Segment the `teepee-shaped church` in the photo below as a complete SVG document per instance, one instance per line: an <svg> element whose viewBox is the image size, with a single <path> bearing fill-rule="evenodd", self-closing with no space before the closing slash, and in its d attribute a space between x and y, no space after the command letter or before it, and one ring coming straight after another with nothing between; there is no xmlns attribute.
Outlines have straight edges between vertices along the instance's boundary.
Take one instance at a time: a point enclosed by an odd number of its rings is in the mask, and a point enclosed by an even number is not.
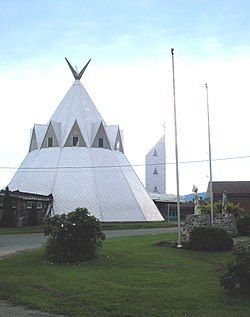
<svg viewBox="0 0 250 317"><path fill-rule="evenodd" d="M90 61L85 66L79 74L66 60L74 76L75 81L58 107L46 125L35 124L31 136L29 152L14 176L9 185L10 190L18 190L24 192L47 195L53 194L53 211L58 214L71 211L78 207L86 207L92 214L102 221L145 221L164 220L134 171L124 154L121 133L117 125L107 126L82 84L80 80Z"/></svg>

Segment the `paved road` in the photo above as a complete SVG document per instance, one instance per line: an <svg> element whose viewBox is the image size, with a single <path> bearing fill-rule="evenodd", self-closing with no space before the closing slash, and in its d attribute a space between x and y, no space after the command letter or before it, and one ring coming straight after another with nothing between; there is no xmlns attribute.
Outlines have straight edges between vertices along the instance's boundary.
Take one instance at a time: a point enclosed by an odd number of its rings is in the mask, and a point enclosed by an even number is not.
<svg viewBox="0 0 250 317"><path fill-rule="evenodd" d="M33 234L20 234L0 235L0 257L5 256L16 253L16 252L31 249L37 248L41 246L45 243L46 239L42 233L35 233ZM163 233L177 232L177 228L156 228L154 229L144 229L122 230L114 230L104 231L107 238L121 237L132 236Z"/></svg>
<svg viewBox="0 0 250 317"><path fill-rule="evenodd" d="M37 233L33 234L16 234L4 235L0 235L0 257L3 256L9 255L15 253L19 251L36 248L40 247L46 240L43 234L41 233Z"/></svg>
<svg viewBox="0 0 250 317"><path fill-rule="evenodd" d="M0 258L13 254L20 251L32 249L40 247L45 243L46 239L43 234L39 233L34 234L22 234L0 235ZM62 315L59 316L34 310L31 310L21 306L14 306L9 303L5 301L0 301L0 317L62 317ZM142 235L164 233L177 232L177 228L157 228L155 229L144 229L122 230L116 230L104 231L107 238L121 237Z"/></svg>

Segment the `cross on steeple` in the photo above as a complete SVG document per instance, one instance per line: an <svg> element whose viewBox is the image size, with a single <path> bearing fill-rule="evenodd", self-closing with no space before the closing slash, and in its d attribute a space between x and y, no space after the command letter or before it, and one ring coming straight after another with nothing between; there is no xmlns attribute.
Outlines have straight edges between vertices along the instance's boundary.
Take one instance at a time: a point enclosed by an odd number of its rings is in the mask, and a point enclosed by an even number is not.
<svg viewBox="0 0 250 317"><path fill-rule="evenodd" d="M79 73L74 69L70 63L67 58L65 58L71 71L73 75L76 80L80 80L87 67L91 60L90 58L89 60L85 66L84 66L80 72L81 73Z"/></svg>

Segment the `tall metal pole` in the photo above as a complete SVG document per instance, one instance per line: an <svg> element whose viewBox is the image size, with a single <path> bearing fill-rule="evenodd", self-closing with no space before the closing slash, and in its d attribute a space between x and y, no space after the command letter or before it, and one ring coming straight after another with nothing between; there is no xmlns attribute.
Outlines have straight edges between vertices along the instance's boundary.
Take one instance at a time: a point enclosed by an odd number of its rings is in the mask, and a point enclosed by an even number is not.
<svg viewBox="0 0 250 317"><path fill-rule="evenodd" d="M207 106L207 113L208 131L208 135L209 153L209 160L210 178L210 193L211 213L211 224L213 227L214 222L213 207L213 191L212 174L212 168L211 151L211 147L210 130L210 120L209 109L208 92L208 86L206 82L205 86L206 88Z"/></svg>
<svg viewBox="0 0 250 317"><path fill-rule="evenodd" d="M175 134L175 146L176 166L176 174L177 194L177 208L178 228L178 242L177 247L180 248L182 247L181 242L181 235L180 216L180 204L179 185L179 177L178 158L178 154L177 135L177 124L176 105L175 86L175 80L174 61L174 48L171 48L172 60L173 81L173 89L174 109L174 114Z"/></svg>

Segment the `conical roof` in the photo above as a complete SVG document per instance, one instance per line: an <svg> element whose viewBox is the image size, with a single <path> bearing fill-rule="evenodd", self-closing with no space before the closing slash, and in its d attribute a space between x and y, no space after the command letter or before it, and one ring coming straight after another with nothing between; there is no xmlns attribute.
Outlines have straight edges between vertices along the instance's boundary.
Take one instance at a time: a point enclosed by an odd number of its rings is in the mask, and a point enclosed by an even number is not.
<svg viewBox="0 0 250 317"><path fill-rule="evenodd" d="M54 113L50 120L61 124L61 129L62 143L65 143L67 137L76 119L77 121L83 136L88 146L90 146L91 139L92 125L100 123L102 121L106 127L106 125L102 117L95 106L81 82L80 80L75 80L74 84L71 87Z"/></svg>
<svg viewBox="0 0 250 317"><path fill-rule="evenodd" d="M77 78L46 125L35 125L32 134L29 152L18 170L9 184L10 190L20 190L20 191L47 195L52 193L54 201L53 208L55 213L69 212L78 207L86 207L94 215L102 221L143 221L164 220L134 171L123 152L123 148L119 126L107 126L79 79Z"/></svg>

